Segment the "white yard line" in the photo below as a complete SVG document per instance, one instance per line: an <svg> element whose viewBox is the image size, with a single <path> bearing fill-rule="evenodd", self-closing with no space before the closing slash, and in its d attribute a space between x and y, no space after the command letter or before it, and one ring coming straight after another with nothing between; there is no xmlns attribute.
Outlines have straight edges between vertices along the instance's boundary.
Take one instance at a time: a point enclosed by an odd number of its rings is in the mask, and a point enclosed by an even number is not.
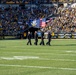
<svg viewBox="0 0 76 75"><path fill-rule="evenodd" d="M45 58L41 58L38 56L14 56L12 57L0 57L0 60L25 60L29 59L32 60L30 59L35 60L41 60L48 61L46 60L50 61L48 60L60 61L65 61L69 62L67 61L72 62L76 62L76 60L72 59L57 59Z"/></svg>
<svg viewBox="0 0 76 75"><path fill-rule="evenodd" d="M76 56L76 54L71 53L70 55L69 52L65 51L68 53L66 54L62 54L61 52L61 54L49 53L40 53L28 52L2 52L5 53L18 53L22 54L20 53L25 54L29 54L42 55L42 54L45 55L50 54L51 55L55 55L62 56L62 55L66 56L64 55L69 56L67 55L72 56ZM74 51L74 53L75 53L75 52Z"/></svg>
<svg viewBox="0 0 76 75"><path fill-rule="evenodd" d="M12 57L0 57L0 59L9 60L20 60L33 59L39 59L39 57L35 56L14 56Z"/></svg>
<svg viewBox="0 0 76 75"><path fill-rule="evenodd" d="M39 66L32 66L20 65L14 65L4 64L0 64L0 66L5 67L19 67L28 68L32 68L45 69L50 69L61 70L65 70L76 71L76 68L64 68L60 67L62 68L55 67L51 67Z"/></svg>
<svg viewBox="0 0 76 75"><path fill-rule="evenodd" d="M68 53L76 53L76 51L65 51Z"/></svg>
<svg viewBox="0 0 76 75"><path fill-rule="evenodd" d="M40 58L36 60L49 60L60 61L65 61L69 62L67 61L72 62L76 62L76 60L71 59L73 60L69 59L56 59L44 58Z"/></svg>

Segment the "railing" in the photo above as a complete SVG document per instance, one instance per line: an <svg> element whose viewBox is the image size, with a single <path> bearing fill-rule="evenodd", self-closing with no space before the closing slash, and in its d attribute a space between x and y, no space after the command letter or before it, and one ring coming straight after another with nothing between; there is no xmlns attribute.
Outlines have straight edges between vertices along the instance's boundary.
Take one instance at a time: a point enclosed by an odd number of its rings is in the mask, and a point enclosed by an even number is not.
<svg viewBox="0 0 76 75"><path fill-rule="evenodd" d="M57 33L53 35L52 34L52 38L57 39L76 39L76 33L70 34L72 33L68 34L67 33L65 34L59 34L61 33L57 34ZM45 38L47 38L48 33L45 33ZM40 36L40 35L39 34L39 36Z"/></svg>
<svg viewBox="0 0 76 75"><path fill-rule="evenodd" d="M76 39L76 33L72 34L59 34L55 33L57 34L52 35L52 39ZM12 36L8 35L10 36L6 35L8 36L4 35L0 35L0 39L23 39L27 38L27 33L26 36L23 34L22 35L20 34L16 35L13 36L12 34ZM48 33L45 33L44 36L45 39L47 39L48 35ZM38 32L38 37L41 38L41 34L39 33Z"/></svg>

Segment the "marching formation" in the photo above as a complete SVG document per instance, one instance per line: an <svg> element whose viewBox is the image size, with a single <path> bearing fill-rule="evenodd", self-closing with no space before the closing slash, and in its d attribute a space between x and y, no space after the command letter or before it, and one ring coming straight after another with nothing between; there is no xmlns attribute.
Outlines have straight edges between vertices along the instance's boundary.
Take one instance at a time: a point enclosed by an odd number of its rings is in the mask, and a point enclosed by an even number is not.
<svg viewBox="0 0 76 75"><path fill-rule="evenodd" d="M52 36L50 32L48 32L48 36L47 37L48 41L46 43L46 45L52 46L51 45L50 41L51 43L51 38ZM27 45L32 45L31 41L32 37L30 32L28 32L27 40L28 39ZM36 30L34 34L34 38L35 40L34 45L38 45L38 34ZM39 45L45 45L44 40L44 31L41 31L41 41Z"/></svg>

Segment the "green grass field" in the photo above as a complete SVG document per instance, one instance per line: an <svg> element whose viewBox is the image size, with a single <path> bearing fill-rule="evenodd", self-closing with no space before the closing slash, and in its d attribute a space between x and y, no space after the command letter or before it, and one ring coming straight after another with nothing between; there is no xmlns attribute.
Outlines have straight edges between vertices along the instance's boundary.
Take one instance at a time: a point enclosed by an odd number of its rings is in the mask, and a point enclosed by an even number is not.
<svg viewBox="0 0 76 75"><path fill-rule="evenodd" d="M26 45L27 41L28 40L0 40L0 75L76 75L76 40L74 39L62 39L64 40L60 39L61 40L57 39L53 39L51 43L52 46L43 46L37 45L39 46L31 45L33 46L28 45L28 46ZM32 43L34 43L34 40L32 40ZM46 39L45 42L47 41ZM39 41L40 43L40 40Z"/></svg>

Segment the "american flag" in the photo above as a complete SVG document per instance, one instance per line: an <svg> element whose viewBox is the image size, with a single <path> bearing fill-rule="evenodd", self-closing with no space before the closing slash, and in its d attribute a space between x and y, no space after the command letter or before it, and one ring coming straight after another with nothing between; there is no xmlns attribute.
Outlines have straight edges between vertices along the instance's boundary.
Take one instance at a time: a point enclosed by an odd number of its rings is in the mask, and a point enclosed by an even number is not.
<svg viewBox="0 0 76 75"><path fill-rule="evenodd" d="M46 25L46 18L42 18L41 20L40 18L40 27L45 27Z"/></svg>

